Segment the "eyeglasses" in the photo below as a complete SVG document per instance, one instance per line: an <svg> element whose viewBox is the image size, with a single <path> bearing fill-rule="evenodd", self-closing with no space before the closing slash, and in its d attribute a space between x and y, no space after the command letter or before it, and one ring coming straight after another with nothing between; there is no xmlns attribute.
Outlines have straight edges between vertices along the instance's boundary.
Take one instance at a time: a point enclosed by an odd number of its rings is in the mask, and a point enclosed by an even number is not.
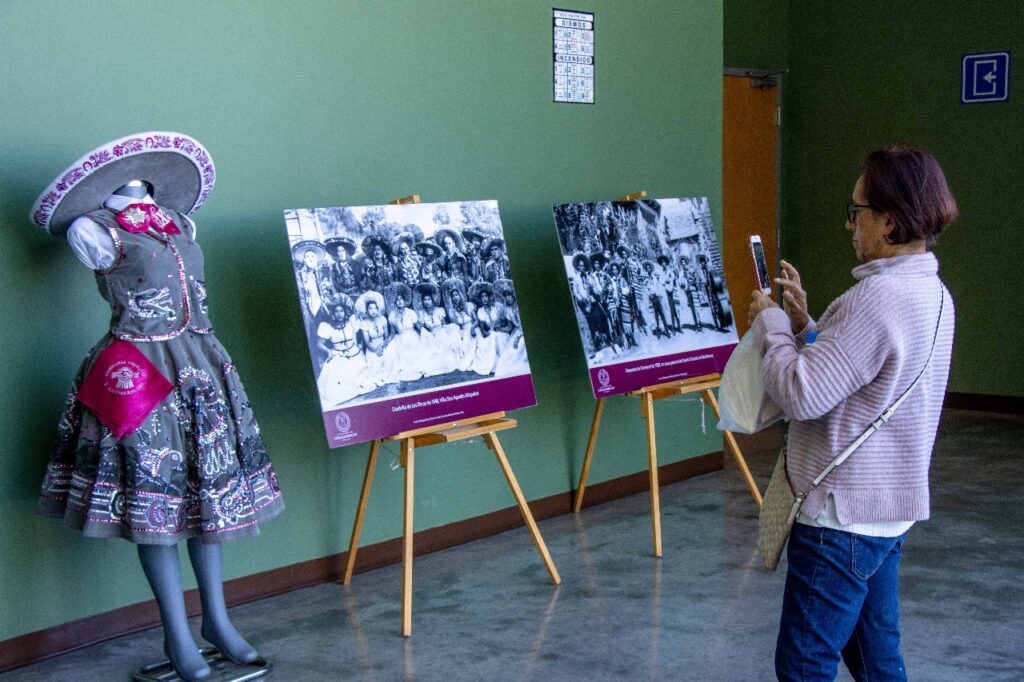
<svg viewBox="0 0 1024 682"><path fill-rule="evenodd" d="M858 210L862 208L871 208L869 205L857 204L849 201L846 205L846 215L849 223L855 223L857 218Z"/></svg>

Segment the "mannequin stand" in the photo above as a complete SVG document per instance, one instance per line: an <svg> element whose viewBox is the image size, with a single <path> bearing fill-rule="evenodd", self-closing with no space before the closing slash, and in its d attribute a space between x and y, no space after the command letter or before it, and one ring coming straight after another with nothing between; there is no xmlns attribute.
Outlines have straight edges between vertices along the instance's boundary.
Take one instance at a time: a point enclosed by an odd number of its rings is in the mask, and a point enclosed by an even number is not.
<svg viewBox="0 0 1024 682"><path fill-rule="evenodd" d="M518 422L505 416L504 411L478 417L401 433L385 439L372 441L361 494L351 536L343 582L346 586L350 583L354 569L357 551L377 458L382 440L401 442L400 464L405 471L404 484L402 620L402 636L411 636L413 541L414 524L413 517L414 456L416 448L462 440L481 435L489 449L493 451L541 556L553 585L560 585L560 577L495 432L515 427Z"/></svg>
<svg viewBox="0 0 1024 682"><path fill-rule="evenodd" d="M201 655L212 670L211 675L205 678L203 682L244 682L257 679L268 675L272 669L270 665L266 660L259 658L249 663L235 663L223 656L219 650L213 647L208 647L200 650ZM164 661L159 663L148 665L141 668L132 677L133 682L180 682L181 678L176 673L170 661Z"/></svg>
<svg viewBox="0 0 1024 682"><path fill-rule="evenodd" d="M646 423L653 547L653 556L662 557L658 468L655 432L654 401L685 394L699 392L703 400L712 408L716 417L720 418L719 406L712 389L719 387L721 382L719 373L645 387L625 394L640 398L643 417ZM605 398L598 398L573 509L576 514L581 510L598 431L603 413ZM724 430L724 437L744 477L755 503L760 507L763 499L732 433Z"/></svg>

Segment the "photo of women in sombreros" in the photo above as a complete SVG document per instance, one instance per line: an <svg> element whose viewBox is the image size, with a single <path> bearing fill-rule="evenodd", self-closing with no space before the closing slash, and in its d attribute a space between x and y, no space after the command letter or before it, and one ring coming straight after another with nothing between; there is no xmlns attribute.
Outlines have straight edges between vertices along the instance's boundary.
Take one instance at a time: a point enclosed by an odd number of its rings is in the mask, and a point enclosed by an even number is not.
<svg viewBox="0 0 1024 682"><path fill-rule="evenodd" d="M286 212L289 238L296 256L300 302L304 310L316 303L321 312L307 324L315 351L313 365L324 411L443 387L529 373L522 322L511 278L500 219L494 201L291 210ZM355 331L355 354L348 338L350 328ZM353 368L357 360L366 366L357 373Z"/></svg>
<svg viewBox="0 0 1024 682"><path fill-rule="evenodd" d="M736 343L737 338L714 230L706 198L673 199L567 204L552 208L574 306L589 367L672 354Z"/></svg>
<svg viewBox="0 0 1024 682"><path fill-rule="evenodd" d="M190 137L177 133L149 132L118 139L88 153L56 178L37 200L31 219L51 235L67 240L76 257L95 273L99 290L111 307L110 330L87 355L72 383L39 499L39 513L57 518L89 537L120 537L136 544L140 561L160 609L166 655L180 679L201 680L212 674L189 628L182 589L178 544L185 542L204 608L200 634L228 659L241 664L256 662L257 651L232 625L226 610L221 579L222 543L258 534L260 524L283 511L282 496L250 403L231 358L214 335L208 307L203 255L196 241L197 227L189 216L202 206L213 188L215 173L208 151ZM306 306L320 305L315 287L304 293ZM314 250L308 265L315 271L320 254ZM122 567L111 568L115 580Z"/></svg>

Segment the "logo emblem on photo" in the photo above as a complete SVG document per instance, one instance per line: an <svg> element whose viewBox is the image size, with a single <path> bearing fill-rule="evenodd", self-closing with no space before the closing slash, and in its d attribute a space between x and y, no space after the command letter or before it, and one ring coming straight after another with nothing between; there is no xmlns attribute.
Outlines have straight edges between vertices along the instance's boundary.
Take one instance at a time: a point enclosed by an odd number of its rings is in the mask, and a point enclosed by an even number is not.
<svg viewBox="0 0 1024 682"><path fill-rule="evenodd" d="M334 424L340 433L347 433L351 428L351 418L344 412L338 412L334 418Z"/></svg>
<svg viewBox="0 0 1024 682"><path fill-rule="evenodd" d="M602 387L607 387L610 382L610 376L607 370L603 368L599 370L597 377L599 382Z"/></svg>

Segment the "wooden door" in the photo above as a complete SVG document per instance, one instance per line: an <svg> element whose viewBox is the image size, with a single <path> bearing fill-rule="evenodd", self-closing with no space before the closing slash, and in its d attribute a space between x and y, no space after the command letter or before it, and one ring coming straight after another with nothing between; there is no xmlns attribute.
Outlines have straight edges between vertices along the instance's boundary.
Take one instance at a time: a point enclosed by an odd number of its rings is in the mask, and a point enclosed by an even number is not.
<svg viewBox="0 0 1024 682"><path fill-rule="evenodd" d="M742 335L748 329L747 316L752 291L757 287L753 263L749 251L749 235L760 234L770 271L776 277L777 265L778 218L777 133L778 89L774 87L752 87L750 77L726 75L723 81L723 264L738 333Z"/></svg>

